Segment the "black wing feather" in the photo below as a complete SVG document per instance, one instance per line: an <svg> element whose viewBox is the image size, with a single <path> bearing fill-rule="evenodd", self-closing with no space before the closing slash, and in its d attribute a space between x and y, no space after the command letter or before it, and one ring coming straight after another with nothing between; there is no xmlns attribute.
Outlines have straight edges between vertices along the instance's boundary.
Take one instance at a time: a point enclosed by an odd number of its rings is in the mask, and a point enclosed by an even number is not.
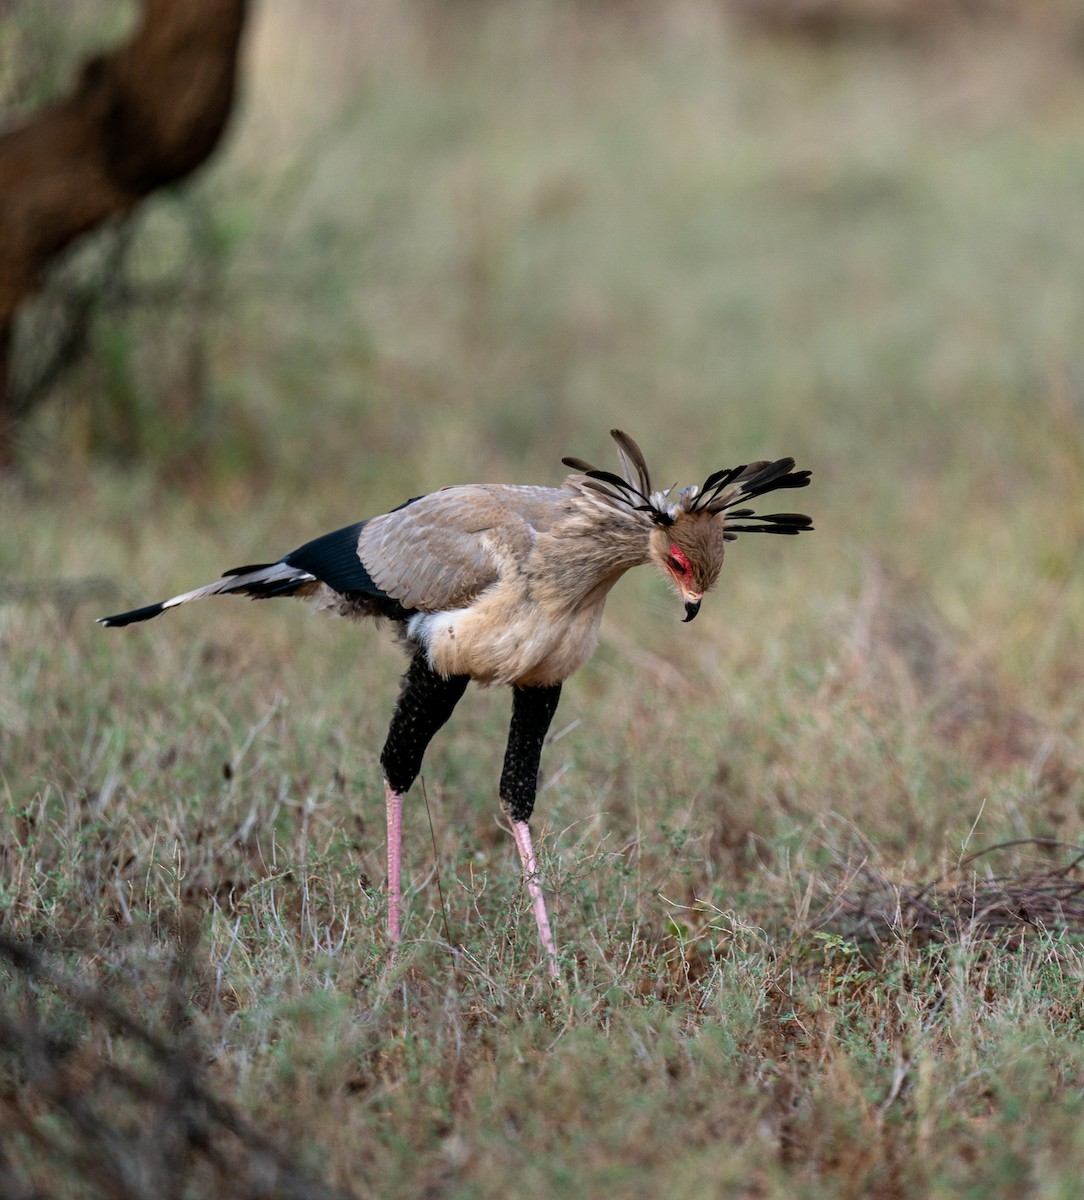
<svg viewBox="0 0 1084 1200"><path fill-rule="evenodd" d="M361 521L321 536L303 545L282 559L285 564L306 571L348 599L369 602L382 615L402 621L416 610L406 608L377 585L365 567L358 554L358 540L367 521Z"/></svg>

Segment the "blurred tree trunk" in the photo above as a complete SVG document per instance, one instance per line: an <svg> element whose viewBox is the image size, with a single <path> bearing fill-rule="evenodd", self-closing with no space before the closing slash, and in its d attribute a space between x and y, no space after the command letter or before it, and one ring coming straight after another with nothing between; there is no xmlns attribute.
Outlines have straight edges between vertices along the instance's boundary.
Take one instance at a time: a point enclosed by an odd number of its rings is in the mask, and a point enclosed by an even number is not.
<svg viewBox="0 0 1084 1200"><path fill-rule="evenodd" d="M39 111L22 125L0 135L0 469L11 462L18 423L25 415L11 386L12 326L19 307L33 291L47 262L75 239L111 218L129 213L153 191L188 175L204 162L217 145L233 105L240 38L248 0L145 0L142 19L131 39L115 51L88 61L70 94Z"/></svg>

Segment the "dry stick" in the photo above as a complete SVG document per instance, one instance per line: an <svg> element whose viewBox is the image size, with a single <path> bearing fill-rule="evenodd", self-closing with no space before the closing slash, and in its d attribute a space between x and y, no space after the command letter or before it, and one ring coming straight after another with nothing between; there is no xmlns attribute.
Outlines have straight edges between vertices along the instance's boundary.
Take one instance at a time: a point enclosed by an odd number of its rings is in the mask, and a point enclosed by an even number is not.
<svg viewBox="0 0 1084 1200"><path fill-rule="evenodd" d="M1067 865L1047 872L1052 875L1064 874L1073 869L1084 859L1084 848L1077 844L1046 837L1027 837L1000 842L973 852L962 859L957 867L958 871L979 857L1004 849L1025 845L1032 845L1050 848L1066 849L1076 851L1077 855Z"/></svg>
<svg viewBox="0 0 1084 1200"><path fill-rule="evenodd" d="M916 929L922 927L928 935L938 923L943 927L946 920L941 905L950 904L954 914L951 919L959 926L961 905L971 910L971 926L980 925L991 931L1005 931L1015 926L1050 927L1052 922L1084 927L1084 906L1080 899L1084 891L1084 881L1066 878L1084 861L1084 846L1051 838L1027 837L1006 840L968 854L950 871L912 890L904 886L897 889L900 903L914 915ZM1028 845L1049 849L1053 848L1075 852L1073 858L1064 865L1038 874L993 876L969 885L965 880L946 889L939 886L952 876L960 874L982 856L1014 847ZM867 869L861 873L875 887L886 887L888 883ZM865 897L858 896L859 917L865 914Z"/></svg>
<svg viewBox="0 0 1084 1200"><path fill-rule="evenodd" d="M266 1156L279 1173L277 1189L284 1196L307 1200L345 1200L345 1194L311 1178L293 1163L272 1137L259 1131L233 1108L202 1083L195 1068L190 1046L181 1042L172 1044L149 1025L127 1012L100 989L86 984L50 966L36 950L5 935L0 935L0 958L7 959L22 976L49 984L83 1012L100 1019L116 1033L128 1036L148 1049L157 1063L168 1069L180 1072L184 1095L202 1105L210 1121L235 1136L249 1152ZM124 1082L123 1068L113 1068L114 1076ZM207 1155L214 1166L217 1156Z"/></svg>
<svg viewBox="0 0 1084 1200"><path fill-rule="evenodd" d="M918 900L954 873L961 871L964 867L980 857L997 851L1022 845L1033 845L1074 850L1078 852L1077 856L1068 864L1049 873L1065 874L1076 867L1084 858L1084 848L1077 844L1063 842L1056 839L1040 837L1025 837L996 843L973 852L961 859L957 866L922 885L914 895L913 899Z"/></svg>
<svg viewBox="0 0 1084 1200"><path fill-rule="evenodd" d="M438 893L446 942L452 959L453 973L453 982L458 993L459 989L458 964L458 957L452 944L445 901L442 884L434 826L427 794L424 777L420 782L428 820L434 857L434 870Z"/></svg>

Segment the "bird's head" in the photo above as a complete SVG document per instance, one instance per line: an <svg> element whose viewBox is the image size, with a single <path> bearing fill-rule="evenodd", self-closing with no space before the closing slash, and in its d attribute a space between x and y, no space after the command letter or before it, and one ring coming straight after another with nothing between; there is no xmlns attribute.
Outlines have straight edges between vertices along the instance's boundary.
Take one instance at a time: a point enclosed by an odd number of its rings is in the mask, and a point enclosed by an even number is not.
<svg viewBox="0 0 1084 1200"><path fill-rule="evenodd" d="M749 531L792 535L813 529L810 517L795 513L758 514L743 504L773 490L805 487L810 481L811 471L795 471L793 458L755 462L713 472L702 485L653 492L644 456L632 438L619 430L611 430L622 466L622 475L598 469L581 459L565 458L561 461L582 473L581 486L593 491L614 506L639 515L650 529L648 557L674 585L685 607L685 622L696 617L703 595L716 583L722 568L726 543Z"/></svg>
<svg viewBox="0 0 1084 1200"><path fill-rule="evenodd" d="M672 524L655 526L649 537L649 559L674 586L685 608L685 620L690 621L697 615L703 595L716 583L722 568L725 546L724 521L717 516L680 511Z"/></svg>

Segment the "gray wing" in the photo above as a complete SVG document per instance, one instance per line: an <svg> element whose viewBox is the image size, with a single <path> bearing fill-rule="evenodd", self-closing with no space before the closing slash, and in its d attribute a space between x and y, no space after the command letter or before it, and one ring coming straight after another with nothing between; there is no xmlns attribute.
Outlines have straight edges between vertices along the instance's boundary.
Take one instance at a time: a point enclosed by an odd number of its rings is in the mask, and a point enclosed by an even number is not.
<svg viewBox="0 0 1084 1200"><path fill-rule="evenodd" d="M374 583L408 610L434 611L465 606L495 582L516 560L521 562L530 554L537 533L547 528L565 512L570 501L570 492L552 488L499 485L459 485L437 491L394 511L365 522L358 537L357 554Z"/></svg>

